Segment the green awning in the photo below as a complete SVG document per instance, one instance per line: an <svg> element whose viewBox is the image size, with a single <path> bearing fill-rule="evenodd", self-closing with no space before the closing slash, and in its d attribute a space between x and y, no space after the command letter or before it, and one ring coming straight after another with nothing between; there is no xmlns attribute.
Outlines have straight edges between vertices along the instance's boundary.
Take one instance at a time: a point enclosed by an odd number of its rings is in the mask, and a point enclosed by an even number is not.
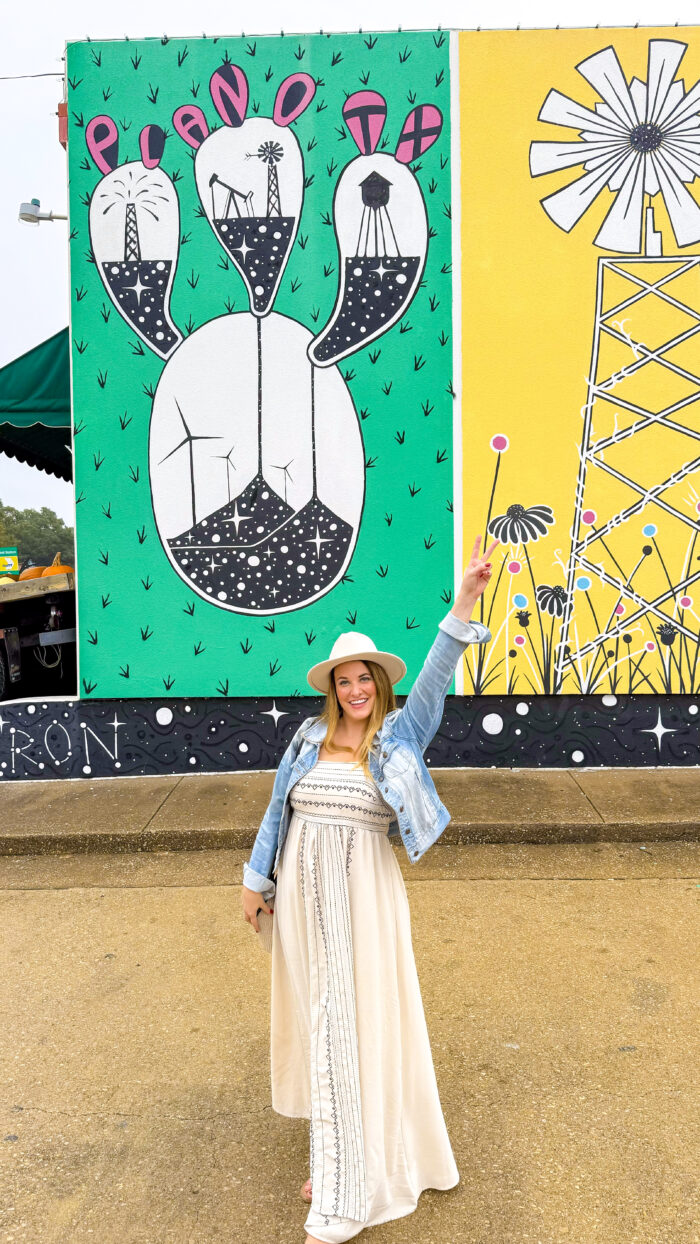
<svg viewBox="0 0 700 1244"><path fill-rule="evenodd" d="M0 452L68 481L72 478L69 334L67 327L0 369Z"/></svg>

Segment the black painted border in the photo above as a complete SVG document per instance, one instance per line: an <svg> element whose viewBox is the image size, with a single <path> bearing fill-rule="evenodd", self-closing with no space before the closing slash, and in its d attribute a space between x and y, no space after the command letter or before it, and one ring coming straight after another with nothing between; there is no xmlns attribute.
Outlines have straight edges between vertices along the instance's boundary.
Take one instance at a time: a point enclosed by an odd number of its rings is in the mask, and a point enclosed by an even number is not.
<svg viewBox="0 0 700 1244"><path fill-rule="evenodd" d="M321 697L281 697L277 698L125 700L86 701L38 699L0 703L0 780L33 780L239 771L275 768L299 723L322 707ZM700 697L664 696L448 697L441 725L425 756L432 767L475 767L552 768L690 766L700 763Z"/></svg>

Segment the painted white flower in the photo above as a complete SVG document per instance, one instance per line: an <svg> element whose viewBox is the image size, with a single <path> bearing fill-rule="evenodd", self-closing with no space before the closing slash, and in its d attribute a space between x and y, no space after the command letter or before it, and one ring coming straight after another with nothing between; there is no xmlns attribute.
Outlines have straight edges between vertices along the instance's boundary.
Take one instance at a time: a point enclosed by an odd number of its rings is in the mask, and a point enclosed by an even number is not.
<svg viewBox="0 0 700 1244"><path fill-rule="evenodd" d="M578 129L580 142L536 141L530 145L530 167L533 177L582 164L585 171L581 177L540 201L546 212L559 227L569 233L605 186L617 194L595 239L598 246L618 252L640 252L642 243L642 215L645 195L662 194L678 246L687 246L700 240L700 208L685 185L700 175L700 81L686 92L683 80L673 80L688 45L679 41L649 40L646 84L635 77L628 85L612 45L587 58L575 67L601 97L592 110L553 90L546 96L538 120Z"/></svg>

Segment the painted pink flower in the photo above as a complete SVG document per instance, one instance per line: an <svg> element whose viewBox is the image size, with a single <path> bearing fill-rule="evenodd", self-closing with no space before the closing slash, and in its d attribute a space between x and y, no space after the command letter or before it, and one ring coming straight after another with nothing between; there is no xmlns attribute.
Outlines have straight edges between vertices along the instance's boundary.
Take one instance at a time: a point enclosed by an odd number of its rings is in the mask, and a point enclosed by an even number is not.
<svg viewBox="0 0 700 1244"><path fill-rule="evenodd" d="M656 650L656 645L653 641L648 641L645 646L645 647L648 652L652 652Z"/></svg>
<svg viewBox="0 0 700 1244"><path fill-rule="evenodd" d="M514 575L519 573L521 570L521 564L518 560L514 560L509 562L507 568L510 573Z"/></svg>
<svg viewBox="0 0 700 1244"><path fill-rule="evenodd" d="M693 602L691 597L685 595L680 598L680 603L681 607L686 608L692 607Z"/></svg>
<svg viewBox="0 0 700 1244"><path fill-rule="evenodd" d="M499 453L507 451L509 447L509 440L505 435L497 434L492 437L490 444L491 447L494 451Z"/></svg>
<svg viewBox="0 0 700 1244"><path fill-rule="evenodd" d="M595 523L597 516L596 511L588 509L583 512L582 517L583 522L589 525Z"/></svg>
<svg viewBox="0 0 700 1244"><path fill-rule="evenodd" d="M517 646L523 647L526 643L526 637L523 635L517 635L514 641Z"/></svg>
<svg viewBox="0 0 700 1244"><path fill-rule="evenodd" d="M619 617L625 613L625 606L620 602L615 608L615 612Z"/></svg>

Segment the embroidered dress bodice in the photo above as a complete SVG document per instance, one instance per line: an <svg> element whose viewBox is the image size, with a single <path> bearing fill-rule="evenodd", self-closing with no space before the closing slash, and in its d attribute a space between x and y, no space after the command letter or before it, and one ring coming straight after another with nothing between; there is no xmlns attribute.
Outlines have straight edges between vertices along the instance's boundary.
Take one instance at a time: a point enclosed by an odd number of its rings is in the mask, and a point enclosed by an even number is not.
<svg viewBox="0 0 700 1244"><path fill-rule="evenodd" d="M384 801L372 777L367 777L363 770L349 763L326 761L318 761L310 771L295 784L290 793L290 803L297 816L328 824L361 825L366 828L388 833L389 825L394 815L392 808Z"/></svg>

